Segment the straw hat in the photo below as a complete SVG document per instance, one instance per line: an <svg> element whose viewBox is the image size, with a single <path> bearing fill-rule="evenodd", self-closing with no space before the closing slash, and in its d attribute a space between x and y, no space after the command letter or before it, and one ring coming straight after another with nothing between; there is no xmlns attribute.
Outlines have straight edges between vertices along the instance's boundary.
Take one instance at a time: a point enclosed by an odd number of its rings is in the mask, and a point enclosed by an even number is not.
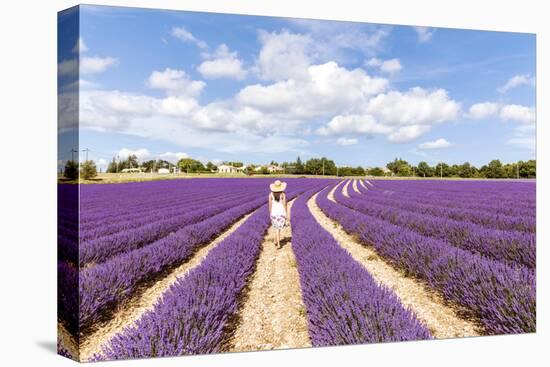
<svg viewBox="0 0 550 367"><path fill-rule="evenodd" d="M274 183L270 184L270 188L272 192L281 192L285 191L287 184L284 182L279 181L281 180L276 180Z"/></svg>

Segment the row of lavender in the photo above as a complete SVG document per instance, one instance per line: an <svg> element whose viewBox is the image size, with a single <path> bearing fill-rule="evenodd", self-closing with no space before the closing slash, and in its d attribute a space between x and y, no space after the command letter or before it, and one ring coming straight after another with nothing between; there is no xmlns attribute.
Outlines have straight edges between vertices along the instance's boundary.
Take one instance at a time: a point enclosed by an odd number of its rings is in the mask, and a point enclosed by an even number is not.
<svg viewBox="0 0 550 367"><path fill-rule="evenodd" d="M428 199L436 200L441 204L452 207L473 208L477 210L485 210L494 213L514 215L519 213L529 215L534 215L536 185L532 182L479 181L475 182L455 181L407 181L405 185L403 181L376 180L376 185L371 188L373 194L379 193L396 198L406 198L411 201L422 201Z"/></svg>
<svg viewBox="0 0 550 367"><path fill-rule="evenodd" d="M508 181L496 180L407 180L405 185L403 180L373 180L377 183L375 187L380 189L412 193L417 192L426 192L446 194L459 194L463 195L468 194L474 198L480 194L485 198L499 198L508 199L521 197L525 197L526 193L532 193L537 189L533 181L520 181L512 180Z"/></svg>
<svg viewBox="0 0 550 367"><path fill-rule="evenodd" d="M126 219L114 224L117 228L115 233L110 234L91 239L88 235L91 231L81 231L80 254L80 267L101 263L120 253L127 252L141 247L163 238L187 226L192 225L240 205L241 203L252 202L259 199L265 200L265 189L244 187L240 186L235 193L225 193L221 195L202 195L197 191L197 199L190 203L181 205L177 214L167 208L154 211L143 215L138 219Z"/></svg>
<svg viewBox="0 0 550 367"><path fill-rule="evenodd" d="M310 338L314 346L338 345L428 339L432 337L429 331L410 310L405 309L393 292L385 287L379 286L366 269L353 259L349 253L339 245L329 232L322 228L313 216L307 205L310 194L298 198L293 207L292 223L293 233L293 247L298 267L303 298L307 311Z"/></svg>
<svg viewBox="0 0 550 367"><path fill-rule="evenodd" d="M404 225L397 225L373 215L366 214L368 205L358 205L354 203L357 199L346 198L340 190L336 190L335 197L338 203L334 203L327 199L326 194L320 195L317 200L320 207L328 216L342 225L346 231L356 235L365 244L374 248L382 257L407 274L423 280L431 287L441 293L447 300L465 307L467 313L479 320L488 334L534 332L536 325L536 288L534 271L526 266L511 266L507 264L455 246L446 240L421 234ZM353 195L353 190L347 190Z"/></svg>
<svg viewBox="0 0 550 367"><path fill-rule="evenodd" d="M128 192L123 191L119 185L112 185L107 189L100 190L97 185L91 186L87 185L81 188L81 220L89 219L81 224L80 231L79 259L81 267L100 263L121 252L132 250L157 240L185 226L193 224L232 207L246 199L251 200L259 198L265 191L265 186L256 181L251 181L244 185L235 180L229 180L224 188L215 180L199 179L182 181L176 185L172 182L155 182L141 185L141 191L135 192L136 184L128 184ZM93 216L85 209L97 204L97 200L104 206L93 211ZM159 193L172 201L165 204L166 199L159 198ZM98 197L98 191L105 194Z"/></svg>
<svg viewBox="0 0 550 367"><path fill-rule="evenodd" d="M376 185L365 191L369 198L370 202L393 207L416 213L438 216L455 220L469 222L489 228L501 230L511 230L534 233L536 228L535 212L534 208L529 209L531 215L526 216L524 212L514 212L512 208L516 206L508 203L505 207L508 214L504 214L502 207L503 199L491 201L495 204L491 211L477 209L475 201L469 206L465 206L468 200L458 193L448 193L444 198L434 194L430 190L433 185L440 185L440 182L424 182L426 191L423 196L411 197L405 192L383 190L379 188L380 183L376 180ZM481 192L478 202L487 194ZM410 181L401 181L404 186ZM527 198L534 194L526 194ZM465 195L472 195L470 192Z"/></svg>
<svg viewBox="0 0 550 367"><path fill-rule="evenodd" d="M99 214L103 210L108 217L110 208L120 215L111 226L120 225L120 231L80 242L80 274L78 284L80 301L73 290L78 262L60 258L60 302L59 306L61 317L72 334L79 330L85 333L90 326L111 316L113 310L131 298L139 288L145 287L171 269L185 261L196 249L215 238L240 218L264 204L267 199L269 181L264 179L225 180L198 180L109 185L87 185L81 187L82 207L91 209L97 218L86 222L92 231L91 223L107 223ZM154 210L159 195L170 197L170 202L182 214L171 216L175 211L167 207ZM290 182L291 187L302 190L320 183L316 180L295 179ZM114 199L117 204L114 208L107 204ZM92 218L84 209L82 217ZM162 215L161 210L167 210L170 214ZM134 191L139 184L141 192ZM151 209L143 211L142 206ZM137 193L142 203L136 198Z"/></svg>
<svg viewBox="0 0 550 367"><path fill-rule="evenodd" d="M536 264L536 233L511 230L502 230L490 228L467 221L460 221L447 217L412 212L391 205L385 204L383 200L372 200L371 190L366 190L361 186L359 186L360 195L353 190L349 190L350 199L344 198L343 203L347 206L365 214L388 221L395 225L402 226L426 236L435 237L452 245L458 247L511 264L518 264L534 269Z"/></svg>
<svg viewBox="0 0 550 367"><path fill-rule="evenodd" d="M102 355L95 357L99 360L209 353L220 352L228 336L228 325L237 312L238 300L255 265L264 235L269 225L269 216L266 205L263 205L234 232L214 248L200 266L192 270L186 277L179 280L164 294L162 300L155 305L154 309L148 312L132 327L114 337L104 349ZM308 189L317 191L330 183L326 180L293 180L289 185L289 199Z"/></svg>
<svg viewBox="0 0 550 367"><path fill-rule="evenodd" d="M188 207L190 213L184 218L178 218L179 229L170 218L166 223L157 223L134 228L119 232L115 235L100 238L101 242L80 242L80 260L82 267L78 274L75 260L60 257L59 288L59 309L60 317L73 334L79 329L85 329L93 323L109 316L109 311L119 304L123 303L145 282L154 280L156 276L187 258L197 246L217 235L233 222L265 202L265 198L260 199L258 187L250 202L241 200L246 196L246 190L251 188L241 184L239 198L228 194L227 200L212 200L213 191L202 197L203 206L202 210L192 206ZM120 188L126 185L103 185L98 187L105 191L105 197L113 190L120 194ZM143 191L148 194L156 187L155 183L143 183ZM78 241L71 240L71 254L78 256ZM173 183L174 190L166 193L166 184L162 185L165 194L172 195L177 194L179 187ZM86 185L80 189L82 201L86 198ZM193 189L187 180L182 186L189 190ZM78 276L78 287L73 288L75 281L74 273ZM198 223L212 217L216 218L202 225ZM68 187L64 190L72 192L76 186ZM135 206L135 199L129 201L129 206ZM60 250L66 247L64 242L60 241ZM195 196L201 195L201 191L196 189ZM147 201L150 195L140 196ZM93 266L89 266L92 260L96 262Z"/></svg>

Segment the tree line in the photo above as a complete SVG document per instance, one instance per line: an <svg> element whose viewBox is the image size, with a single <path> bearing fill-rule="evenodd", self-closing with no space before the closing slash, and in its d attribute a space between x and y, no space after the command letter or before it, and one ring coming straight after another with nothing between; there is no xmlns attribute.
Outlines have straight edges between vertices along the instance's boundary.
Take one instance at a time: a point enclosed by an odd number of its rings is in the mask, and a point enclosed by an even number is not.
<svg viewBox="0 0 550 367"><path fill-rule="evenodd" d="M334 161L325 157L308 159L304 162L298 156L295 161L287 161L280 163L273 161L269 165L281 167L285 174L296 175L356 176L362 176L367 175L376 176L421 177L440 177L479 178L536 178L536 160L521 161L503 164L498 160L493 160L479 168L467 162L460 164L449 164L441 162L433 166L424 161L419 162L416 166L400 158L396 158L384 167L363 168L362 166L350 166L340 167L336 165ZM130 155L127 159L118 161L114 158L109 164L106 173L118 173L125 169L138 168L146 172L156 171L161 168L171 169L176 168L181 172L190 173L211 173L217 171L217 166L211 162L204 163L191 158L182 158L175 164L162 159L145 161L140 163L136 155ZM70 160L66 164L64 171L64 176L69 179L77 179L80 170L81 178L90 179L97 176L97 166L91 159L80 163L80 169L75 161ZM249 165L244 168L244 174L269 174L269 170L263 165L257 172L255 165ZM222 164L237 167L244 167L242 162L235 162L227 161Z"/></svg>
<svg viewBox="0 0 550 367"><path fill-rule="evenodd" d="M536 160L521 161L503 164L500 160L496 159L478 168L468 162L461 164L455 164L451 165L441 162L432 167L426 162L422 161L415 166L400 158L397 158L390 162L386 166L393 176L409 177L413 176L420 177L449 177L472 178L536 178ZM375 176L381 176L385 175L382 170L370 169L369 174Z"/></svg>

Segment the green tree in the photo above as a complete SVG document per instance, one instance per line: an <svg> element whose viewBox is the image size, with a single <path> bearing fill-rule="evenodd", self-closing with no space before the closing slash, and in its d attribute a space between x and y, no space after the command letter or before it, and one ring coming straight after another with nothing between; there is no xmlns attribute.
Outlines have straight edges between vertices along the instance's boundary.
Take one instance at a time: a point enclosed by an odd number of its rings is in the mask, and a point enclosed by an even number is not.
<svg viewBox="0 0 550 367"><path fill-rule="evenodd" d="M83 179L88 180L97 176L97 169L94 161L90 160L85 160L81 165L81 175Z"/></svg>
<svg viewBox="0 0 550 367"><path fill-rule="evenodd" d="M441 162L435 166L434 173L434 177L448 177L451 175L451 171L449 165L445 163Z"/></svg>
<svg viewBox="0 0 550 367"><path fill-rule="evenodd" d="M183 158L178 161L177 165L181 171L185 172L194 173L204 171L205 169L204 165L201 162L191 158Z"/></svg>
<svg viewBox="0 0 550 367"><path fill-rule="evenodd" d="M301 160L299 156L298 156L295 164L294 173L299 174L303 174L304 172L304 165Z"/></svg>
<svg viewBox="0 0 550 367"><path fill-rule="evenodd" d="M115 158L114 156L112 160L109 164L106 171L108 173L114 173L119 172L119 167L118 163Z"/></svg>
<svg viewBox="0 0 550 367"><path fill-rule="evenodd" d="M226 165L234 167L243 167L243 162L236 162L230 161L226 161L222 163L225 165Z"/></svg>
<svg viewBox="0 0 550 367"><path fill-rule="evenodd" d="M142 163L141 166L144 170L146 172L151 172L158 171L158 169L163 168L169 168L170 164L170 162L163 160L157 159L159 160L149 160Z"/></svg>
<svg viewBox="0 0 550 367"><path fill-rule="evenodd" d="M517 173L518 163L508 163L503 165L504 173L504 177L509 178L517 178Z"/></svg>
<svg viewBox="0 0 550 367"><path fill-rule="evenodd" d="M340 167L338 171L338 175L341 176L361 176L365 175L365 170L360 166L356 166L358 167Z"/></svg>
<svg viewBox="0 0 550 367"><path fill-rule="evenodd" d="M72 160L68 160L64 168L64 172L63 174L65 178L72 180L74 180L78 178L78 166L76 161Z"/></svg>
<svg viewBox="0 0 550 367"><path fill-rule="evenodd" d="M375 167L368 170L367 173L368 174L372 176L384 176L384 171L382 168L378 167Z"/></svg>
<svg viewBox="0 0 550 367"><path fill-rule="evenodd" d="M427 162L423 161L422 161L418 163L418 167L416 168L416 172L417 176L422 177L432 177L434 174L434 170Z"/></svg>
<svg viewBox="0 0 550 367"><path fill-rule="evenodd" d="M389 162L386 166L392 173L398 176L412 176L412 168L410 164L406 161L399 158L395 158L393 162Z"/></svg>
<svg viewBox="0 0 550 367"><path fill-rule="evenodd" d="M519 166L519 171L521 179L522 178L536 178L536 160L529 160L526 162L520 161L518 162Z"/></svg>
<svg viewBox="0 0 550 367"><path fill-rule="evenodd" d="M448 169L448 176L451 177L457 177L458 175L459 169L459 165L455 164L451 165L450 165Z"/></svg>
<svg viewBox="0 0 550 367"><path fill-rule="evenodd" d="M132 154L128 156L126 160L121 161L118 168L119 173L122 169L137 168L139 167L139 162L137 156L133 154Z"/></svg>
<svg viewBox="0 0 550 367"><path fill-rule="evenodd" d="M313 158L306 161L304 169L304 173L308 174L317 175L322 175L324 171L324 175L336 175L336 166L334 161L330 160L325 157L320 158L322 159Z"/></svg>
<svg viewBox="0 0 550 367"><path fill-rule="evenodd" d="M506 177L504 168L500 160L492 160L486 167L485 172L485 176L488 178L502 178Z"/></svg>
<svg viewBox="0 0 550 367"><path fill-rule="evenodd" d="M217 166L211 162L209 160L206 165L206 169L210 171L214 171L217 170Z"/></svg>
<svg viewBox="0 0 550 367"><path fill-rule="evenodd" d="M472 166L469 162L466 162L461 165L457 166L457 172L456 172L459 177L466 178L471 178L476 176L477 171L476 167Z"/></svg>

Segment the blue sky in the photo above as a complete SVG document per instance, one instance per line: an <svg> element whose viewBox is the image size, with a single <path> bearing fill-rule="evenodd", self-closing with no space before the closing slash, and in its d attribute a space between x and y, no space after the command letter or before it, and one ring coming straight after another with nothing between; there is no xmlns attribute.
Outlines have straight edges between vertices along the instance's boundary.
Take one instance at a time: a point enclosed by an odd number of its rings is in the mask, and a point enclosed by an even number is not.
<svg viewBox="0 0 550 367"><path fill-rule="evenodd" d="M470 162L478 166L496 158L506 162L535 158L535 35L527 34L355 23L110 7L80 6L80 49L60 44L60 81L71 72L65 61L80 55L80 147L90 149L90 157L102 164L115 155L123 156L135 151L141 159L164 158L174 160L187 155L205 161L239 160L248 163L261 163L324 156L334 159L340 165L379 166L399 156L413 163L425 160L433 164L441 160L451 163Z"/></svg>

